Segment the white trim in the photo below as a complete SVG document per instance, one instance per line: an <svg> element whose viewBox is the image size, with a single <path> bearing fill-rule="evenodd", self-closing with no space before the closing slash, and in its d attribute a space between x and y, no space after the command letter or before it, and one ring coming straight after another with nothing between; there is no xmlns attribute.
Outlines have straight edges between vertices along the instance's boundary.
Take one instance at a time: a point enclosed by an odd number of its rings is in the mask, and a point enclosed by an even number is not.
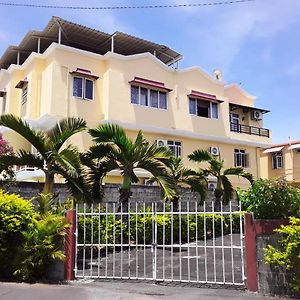
<svg viewBox="0 0 300 300"><path fill-rule="evenodd" d="M208 135L196 133L184 130L174 129L170 129L152 126L148 125L129 123L116 120L102 120L99 124L113 123L123 127L124 128L130 130L137 131L141 130L145 132L153 133L162 135L163 134L174 136L183 137L181 138L187 137L192 139L210 141L226 143L227 144L242 145L254 147L265 148L270 147L270 143L262 143L231 138L232 137L216 136Z"/></svg>
<svg viewBox="0 0 300 300"><path fill-rule="evenodd" d="M299 149L300 149L300 143L299 143L297 144L296 144L289 146L288 150Z"/></svg>
<svg viewBox="0 0 300 300"><path fill-rule="evenodd" d="M284 147L285 146L281 146L279 147L271 148L267 149L264 151L263 152L264 154L268 153L272 153L281 151Z"/></svg>

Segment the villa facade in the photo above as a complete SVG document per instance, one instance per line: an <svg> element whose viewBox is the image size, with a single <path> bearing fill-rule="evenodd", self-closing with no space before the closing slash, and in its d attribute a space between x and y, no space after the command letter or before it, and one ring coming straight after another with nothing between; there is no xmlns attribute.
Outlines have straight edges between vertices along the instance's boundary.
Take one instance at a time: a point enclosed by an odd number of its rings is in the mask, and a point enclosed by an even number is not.
<svg viewBox="0 0 300 300"><path fill-rule="evenodd" d="M58 120L65 117L75 116L85 119L90 127L109 122L123 126L128 134L133 137L141 130L149 141L169 146L175 156L182 156L188 166L195 167L186 156L196 149L207 149L224 160L227 167L242 166L257 178L261 177L261 149L271 147L271 134L269 129L264 128L263 119L268 110L255 107L255 97L249 94L237 84L227 84L223 81L221 72L217 71L210 75L197 67L178 69L178 61L183 58L179 53L167 47L119 32L108 34L63 20L54 16L43 31L30 31L18 46L9 47L0 60L0 106L2 114L12 113L26 120L35 128L47 130ZM2 127L1 132L15 149L21 148L30 151L34 151L28 143L15 133ZM18 170L17 175L18 180L41 180L42 174L37 170L25 167ZM73 137L70 142L78 146L80 150L87 150L91 143L91 139L86 132ZM117 171L112 173L106 178L106 182L120 182L120 175ZM142 171L138 173L141 183L147 183L148 174ZM235 181L235 184L243 186L245 182Z"/></svg>

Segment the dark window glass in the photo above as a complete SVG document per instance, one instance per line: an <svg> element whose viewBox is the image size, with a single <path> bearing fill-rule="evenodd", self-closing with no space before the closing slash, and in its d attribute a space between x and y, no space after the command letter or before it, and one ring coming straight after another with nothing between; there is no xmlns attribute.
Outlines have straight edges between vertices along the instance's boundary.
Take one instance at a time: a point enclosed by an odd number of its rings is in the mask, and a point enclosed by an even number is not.
<svg viewBox="0 0 300 300"><path fill-rule="evenodd" d="M22 90L22 99L21 103L22 105L26 103L27 101L27 96L28 92L27 87L24 87Z"/></svg>
<svg viewBox="0 0 300 300"><path fill-rule="evenodd" d="M73 80L73 96L76 97L83 98L83 79L78 77L74 77Z"/></svg>
<svg viewBox="0 0 300 300"><path fill-rule="evenodd" d="M92 100L93 98L93 81L86 79L85 82L85 99L87 99Z"/></svg>
<svg viewBox="0 0 300 300"><path fill-rule="evenodd" d="M148 106L148 89L144 88L140 88L140 104L146 106Z"/></svg>
<svg viewBox="0 0 300 300"><path fill-rule="evenodd" d="M192 98L190 98L189 101L189 110L190 114L192 114L196 115L197 113L197 111L196 100Z"/></svg>
<svg viewBox="0 0 300 300"><path fill-rule="evenodd" d="M158 91L150 90L150 106L156 108L158 108Z"/></svg>
<svg viewBox="0 0 300 300"><path fill-rule="evenodd" d="M138 104L139 104L139 87L135 86L131 86L131 103Z"/></svg>
<svg viewBox="0 0 300 300"><path fill-rule="evenodd" d="M167 109L167 93L165 92L159 92L159 108L163 109Z"/></svg>
<svg viewBox="0 0 300 300"><path fill-rule="evenodd" d="M197 103L197 115L203 117L210 118L210 102L206 101L198 100Z"/></svg>
<svg viewBox="0 0 300 300"><path fill-rule="evenodd" d="M213 103L212 101L211 106L211 118L219 119L218 118L218 105L217 103Z"/></svg>

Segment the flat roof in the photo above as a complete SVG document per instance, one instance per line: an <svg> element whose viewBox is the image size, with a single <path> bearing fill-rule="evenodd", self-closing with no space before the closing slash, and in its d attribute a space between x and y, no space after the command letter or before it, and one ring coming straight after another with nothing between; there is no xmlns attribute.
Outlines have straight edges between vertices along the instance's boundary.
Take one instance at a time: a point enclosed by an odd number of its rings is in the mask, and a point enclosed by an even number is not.
<svg viewBox="0 0 300 300"><path fill-rule="evenodd" d="M259 111L264 114L270 112L270 110L268 110L260 108L250 106L242 105L237 103L229 102L230 105L232 109L233 110L242 108L244 111L248 111L251 110L249 111L255 110Z"/></svg>
<svg viewBox="0 0 300 300"><path fill-rule="evenodd" d="M78 24L65 20L59 17L53 16L43 31L29 31L18 46L9 46L0 59L0 69L6 69L12 64L22 64L29 56L33 52L38 52L38 42L40 39L40 53L42 53L54 42L58 42L59 28L61 28L61 44L84 50L103 55L111 50L111 40L114 39L114 52L123 55L130 55L149 52L154 55L165 64L169 65L182 59L182 55L164 45L145 40L122 32L115 32L111 34L103 32Z"/></svg>

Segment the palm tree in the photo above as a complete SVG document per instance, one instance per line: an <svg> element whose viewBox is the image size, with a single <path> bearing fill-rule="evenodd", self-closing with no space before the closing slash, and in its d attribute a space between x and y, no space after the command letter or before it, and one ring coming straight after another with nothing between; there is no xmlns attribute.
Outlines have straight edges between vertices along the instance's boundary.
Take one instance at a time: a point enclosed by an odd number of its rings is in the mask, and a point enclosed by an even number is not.
<svg viewBox="0 0 300 300"><path fill-rule="evenodd" d="M169 174L173 181L173 185L174 195L169 198L165 197L173 203L173 210L178 212L178 206L180 199L180 191L179 193L180 186L186 185L190 187L192 191L198 192L200 195L200 201L203 202L206 196L207 183L207 179L202 172L197 172L189 168L185 167L182 157L177 157L171 156L168 160L167 165L169 169ZM156 180L154 177L150 178L150 182L155 182Z"/></svg>
<svg viewBox="0 0 300 300"><path fill-rule="evenodd" d="M2 168L9 166L15 166L30 165L42 170L45 174L45 181L43 193L48 194L53 192L54 176L58 174L64 177L71 193L75 196L81 196L85 195L84 186L84 175L81 168L79 153L76 147L70 145L63 147L64 143L73 135L86 129L86 122L80 118L67 118L60 121L50 130L46 132L31 128L29 124L18 117L10 114L0 116L0 125L4 126L13 130L19 134L31 144L36 149L37 153L31 153L31 151L19 150L14 153L0 156L0 164Z"/></svg>
<svg viewBox="0 0 300 300"><path fill-rule="evenodd" d="M132 194L131 189L131 185L138 182L138 178L134 172L138 169L142 169L147 171L155 177L159 183L162 189L164 197L172 197L174 193L172 189L172 180L169 176L166 164L170 156L170 151L165 147L158 147L155 143L151 145L144 137L142 132L139 131L134 141L127 136L123 128L114 124L103 124L94 129L90 129L89 132L97 144L89 149L93 157L103 158L103 153L107 160L107 165L109 170L120 170L123 177L123 181L119 193L120 191L119 211L122 203L125 210Z"/></svg>
<svg viewBox="0 0 300 300"><path fill-rule="evenodd" d="M228 177L229 176L233 175L242 177L248 180L252 185L253 181L253 175L247 172L241 167L235 167L224 169L224 160L220 160L215 157L205 150L196 150L188 156L189 159L197 163L206 162L209 164L209 168L203 169L204 174L212 176L216 178L217 184L216 188L214 192L215 198L215 210L220 212L220 206L223 198L224 204L228 203L232 197L234 189Z"/></svg>

